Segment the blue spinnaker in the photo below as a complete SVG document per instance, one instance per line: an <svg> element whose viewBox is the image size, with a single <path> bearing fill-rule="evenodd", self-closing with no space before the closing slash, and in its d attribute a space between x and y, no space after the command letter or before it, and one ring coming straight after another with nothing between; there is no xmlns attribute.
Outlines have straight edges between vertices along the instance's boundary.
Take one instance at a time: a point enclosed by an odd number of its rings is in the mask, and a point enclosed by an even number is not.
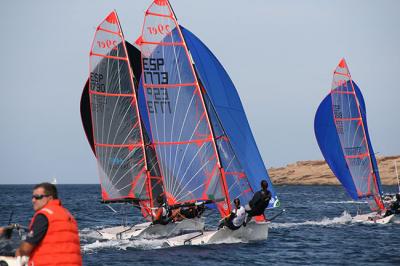
<svg viewBox="0 0 400 266"><path fill-rule="evenodd" d="M269 188L273 196L271 201L269 207L277 207L278 200L267 171L258 149L244 111L240 98L232 81L219 61L213 54L193 33L181 26L180 27L189 50L195 63L195 68L200 80L204 87L214 107L219 119L244 170L254 191L258 190L260 187L261 180L266 179L269 184Z"/></svg>
<svg viewBox="0 0 400 266"><path fill-rule="evenodd" d="M334 121L332 109L332 98L330 93L323 100L317 110L314 123L314 127L316 138L322 153L326 161L335 175L342 184L350 196L355 200L365 197L359 195L354 181L346 162L346 161ZM351 82L360 106L360 110L363 122L371 160L378 186L378 194L381 194L381 186L379 173L376 160L369 136L367 124L365 103L362 94L360 90L353 80L348 81L349 87L351 87L350 81Z"/></svg>

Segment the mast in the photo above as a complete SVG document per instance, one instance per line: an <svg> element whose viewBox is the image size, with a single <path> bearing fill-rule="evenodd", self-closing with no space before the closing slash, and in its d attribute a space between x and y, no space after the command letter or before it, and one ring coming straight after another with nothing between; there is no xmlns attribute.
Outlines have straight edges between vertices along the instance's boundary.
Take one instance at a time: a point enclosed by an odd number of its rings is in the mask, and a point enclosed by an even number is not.
<svg viewBox="0 0 400 266"><path fill-rule="evenodd" d="M211 134L212 136L213 144L217 158L219 170L221 174L221 178L223 189L225 195L227 208L221 205L223 214L226 216L230 214L232 210L231 209L231 202L224 168L221 163L221 157L219 151L217 147L216 139L214 129L212 126L208 109L206 106L204 97L203 92L204 88L201 84L198 74L196 70L195 64L188 48L184 37L182 33L179 29L179 32L187 50L190 59L193 72L196 79L197 85L200 93L199 94L206 113L206 115ZM168 2L170 8L174 15L175 16L171 6ZM178 25L177 28L179 28L179 23Z"/></svg>
<svg viewBox="0 0 400 266"><path fill-rule="evenodd" d="M222 206L224 215L228 215L231 211L230 197L227 185L225 173L223 166L222 166L219 152L217 148L214 130L211 124L209 113L205 103L204 96L201 89L198 76L195 69L195 65L189 51L184 37L179 27L179 23L178 23L174 12L168 0L166 0L176 22L177 28L179 33L181 37L187 52L187 54L191 62L191 67L196 80L197 89L199 90L199 95L201 99L208 123L212 138L213 146L216 154L217 162L221 176L222 185L225 196L225 200L226 206Z"/></svg>
<svg viewBox="0 0 400 266"><path fill-rule="evenodd" d="M134 83L134 81L137 81L136 78L133 73L132 68L130 61L131 60L128 60L129 68L129 72L132 83L134 94L133 92L136 110L138 114L140 134L142 139L142 146L145 163L144 165L146 173L146 182L145 180L146 191L148 195L149 199L150 208L146 208L146 206L142 206L142 208L144 207L147 213L151 218L152 222L154 220L154 216L152 214L152 210L154 206L153 201L153 192L152 188L151 177L149 169L147 154L145 143L145 139L144 132L142 126L141 118L142 116L138 106L138 102L137 91L136 87L139 85L138 82ZM128 55L128 53L123 36L124 36L120 24L118 23L119 28L123 39L123 45L126 55ZM115 14L117 16L118 22L119 20L116 11L114 10Z"/></svg>
<svg viewBox="0 0 400 266"><path fill-rule="evenodd" d="M400 184L398 172L396 159L394 162L395 166L396 178L397 176L398 190L400 194Z"/></svg>

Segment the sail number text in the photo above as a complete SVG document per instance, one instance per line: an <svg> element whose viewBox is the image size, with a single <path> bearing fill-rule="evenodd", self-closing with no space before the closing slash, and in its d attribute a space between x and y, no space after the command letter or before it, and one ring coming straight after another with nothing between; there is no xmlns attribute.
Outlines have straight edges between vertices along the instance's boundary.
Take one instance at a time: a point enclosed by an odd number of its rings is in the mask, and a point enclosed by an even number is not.
<svg viewBox="0 0 400 266"><path fill-rule="evenodd" d="M164 67L164 58L143 58L142 62L143 64L143 68L144 84L168 84L168 72L162 71ZM147 105L149 113L171 113L171 105L167 88L147 88Z"/></svg>
<svg viewBox="0 0 400 266"><path fill-rule="evenodd" d="M161 114L167 113L171 113L171 106L167 88L147 88L147 105L149 113L163 113Z"/></svg>
<svg viewBox="0 0 400 266"><path fill-rule="evenodd" d="M168 72L164 71L160 71L160 68L164 66L164 59L162 58L143 58L144 80L146 84L168 84Z"/></svg>
<svg viewBox="0 0 400 266"><path fill-rule="evenodd" d="M103 75L98 73L92 72L90 74L90 89L99 92L106 92L105 89L105 85L103 82Z"/></svg>

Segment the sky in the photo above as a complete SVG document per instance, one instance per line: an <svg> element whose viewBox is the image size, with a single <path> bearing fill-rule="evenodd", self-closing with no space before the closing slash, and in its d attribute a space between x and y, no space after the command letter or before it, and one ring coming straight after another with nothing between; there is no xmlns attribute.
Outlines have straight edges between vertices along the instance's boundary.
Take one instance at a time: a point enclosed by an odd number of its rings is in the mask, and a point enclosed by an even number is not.
<svg viewBox="0 0 400 266"><path fill-rule="evenodd" d="M267 167L279 167L302 160L323 160L314 135L313 123L316 110L322 99L329 93L333 71L342 57L346 59L352 76L361 89L366 102L369 131L374 150L380 155L399 155L400 112L400 51L400 1L346 0L325 1L285 0L274 1L266 0L240 1L236 0L170 0L179 22L198 36L213 52L224 66L234 83L240 96L260 152ZM132 43L140 35L145 11L152 0L109 1L101 0L71 0L65 1L43 0L29 1L7 0L0 3L2 36L0 40L0 124L0 184L32 184L51 180L55 177L60 184L98 183L97 166L81 124L79 107L82 88L89 74L89 50L97 26L113 8L117 11L126 39Z"/></svg>

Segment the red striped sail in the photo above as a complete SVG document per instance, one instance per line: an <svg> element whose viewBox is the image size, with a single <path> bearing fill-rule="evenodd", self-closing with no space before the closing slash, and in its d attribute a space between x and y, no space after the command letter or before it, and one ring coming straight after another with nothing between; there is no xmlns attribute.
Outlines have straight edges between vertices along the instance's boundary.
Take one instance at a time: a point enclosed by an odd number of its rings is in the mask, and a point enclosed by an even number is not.
<svg viewBox="0 0 400 266"><path fill-rule="evenodd" d="M368 201L372 210L385 209L382 202L376 173L372 163L371 154L367 139L366 129L360 108L360 103L356 93L350 73L345 60L342 59L335 70L332 85L331 96L333 117L339 139L345 160L355 186L358 198L366 198Z"/></svg>
<svg viewBox="0 0 400 266"><path fill-rule="evenodd" d="M126 199L149 200L149 190L147 185L146 160L143 137L137 102L133 73L129 61L124 38L116 12L112 11L97 28L90 52L90 66L89 89L92 125L95 150L97 160L102 191L102 198L106 201L114 201Z"/></svg>
<svg viewBox="0 0 400 266"><path fill-rule="evenodd" d="M223 215L230 213L229 196L224 171L221 165L210 120L188 50L169 2L165 0L155 0L146 12L141 38L138 42L140 46L142 55L142 79L151 133L152 142L160 167L166 199L169 204L178 204L203 200L212 200L219 203L220 211Z"/></svg>

